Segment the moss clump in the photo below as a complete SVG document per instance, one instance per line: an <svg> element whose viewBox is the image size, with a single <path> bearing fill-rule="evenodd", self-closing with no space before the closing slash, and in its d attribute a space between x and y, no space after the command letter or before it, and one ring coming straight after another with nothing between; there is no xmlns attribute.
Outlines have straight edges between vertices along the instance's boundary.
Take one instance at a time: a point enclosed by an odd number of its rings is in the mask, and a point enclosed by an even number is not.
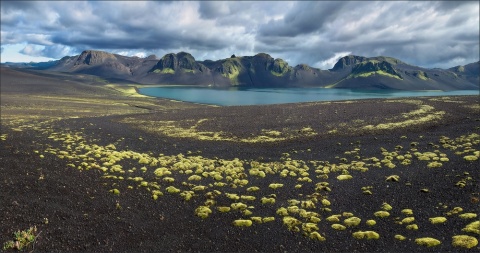
<svg viewBox="0 0 480 253"><path fill-rule="evenodd" d="M224 213L229 212L231 209L231 207L219 206L218 205L217 209L219 212Z"/></svg>
<svg viewBox="0 0 480 253"><path fill-rule="evenodd" d="M262 220L263 223L270 222L271 222L275 220L275 217L266 217L262 218Z"/></svg>
<svg viewBox="0 0 480 253"><path fill-rule="evenodd" d="M175 193L179 193L181 191L173 186L170 186L166 188L166 189L168 193L173 193L171 194Z"/></svg>
<svg viewBox="0 0 480 253"><path fill-rule="evenodd" d="M117 189L113 189L109 191L116 195L119 195L120 193L121 192Z"/></svg>
<svg viewBox="0 0 480 253"><path fill-rule="evenodd" d="M469 224L464 228L463 227L462 231L472 233L479 234L480 236L480 221L476 221Z"/></svg>
<svg viewBox="0 0 480 253"><path fill-rule="evenodd" d="M430 247L436 246L442 243L438 240L434 238L426 237L422 238L419 238L415 239L415 242L419 245Z"/></svg>
<svg viewBox="0 0 480 253"><path fill-rule="evenodd" d="M331 202L330 201L326 199L322 199L321 204L322 202L322 205L326 206L330 206L331 204Z"/></svg>
<svg viewBox="0 0 480 253"><path fill-rule="evenodd" d="M231 208L235 210L243 210L247 208L248 206L246 204L239 202L237 203L233 203L231 204Z"/></svg>
<svg viewBox="0 0 480 253"><path fill-rule="evenodd" d="M390 213L386 211L378 211L373 214L377 217L383 218L391 216L390 215Z"/></svg>
<svg viewBox="0 0 480 253"><path fill-rule="evenodd" d="M194 175L190 176L187 180L192 181L198 181L202 179L202 177L198 175Z"/></svg>
<svg viewBox="0 0 480 253"><path fill-rule="evenodd" d="M386 179L386 181L397 182L399 181L400 177L397 175L390 175L392 176L388 176Z"/></svg>
<svg viewBox="0 0 480 253"><path fill-rule="evenodd" d="M286 208L282 207L280 208L276 211L276 215L277 214L281 216L288 216L288 210Z"/></svg>
<svg viewBox="0 0 480 253"><path fill-rule="evenodd" d="M312 209L316 208L315 203L313 201L309 200L305 201L301 201L301 207L307 209Z"/></svg>
<svg viewBox="0 0 480 253"><path fill-rule="evenodd" d="M380 236L377 232L371 231L357 231L352 234L354 238L359 239L369 239L367 240L375 239L379 239L380 237Z"/></svg>
<svg viewBox="0 0 480 253"><path fill-rule="evenodd" d="M432 217L434 218L429 218L429 221L433 224L439 224L444 223L448 220L444 217Z"/></svg>
<svg viewBox="0 0 480 253"><path fill-rule="evenodd" d="M469 249L474 247L478 245L478 241L477 238L471 236L465 235L457 235L452 237L452 245L455 247L467 248Z"/></svg>
<svg viewBox="0 0 480 253"><path fill-rule="evenodd" d="M266 176L265 172L263 171L261 171L255 168L254 168L250 170L249 173L249 174L253 176L257 176L263 178Z"/></svg>
<svg viewBox="0 0 480 253"><path fill-rule="evenodd" d="M344 180L348 180L354 178L350 175L341 175L337 176L337 179L341 181Z"/></svg>
<svg viewBox="0 0 480 253"><path fill-rule="evenodd" d="M249 227L253 224L252 220L234 220L233 223L234 226L241 227Z"/></svg>
<svg viewBox="0 0 480 253"><path fill-rule="evenodd" d="M400 212L402 212L402 214L407 215L413 215L413 210L411 209L404 209Z"/></svg>
<svg viewBox="0 0 480 253"><path fill-rule="evenodd" d="M192 191L185 191L181 193L180 192L180 196L184 198L187 202L188 201L194 196L194 192Z"/></svg>
<svg viewBox="0 0 480 253"><path fill-rule="evenodd" d="M418 225L416 224L410 224L412 225L408 225L407 224L406 229L411 230L418 230Z"/></svg>
<svg viewBox="0 0 480 253"><path fill-rule="evenodd" d="M256 217L250 217L251 220L259 224L263 223L262 222L262 218L260 217L254 216Z"/></svg>
<svg viewBox="0 0 480 253"><path fill-rule="evenodd" d="M326 220L333 223L336 222L340 222L339 216L340 217L342 216L340 215L332 215L328 217L327 216Z"/></svg>
<svg viewBox="0 0 480 253"><path fill-rule="evenodd" d="M157 168L154 172L155 176L159 177L167 175L171 175L172 174L167 168L163 167L161 168Z"/></svg>
<svg viewBox="0 0 480 253"><path fill-rule="evenodd" d="M274 204L275 202L275 198L272 198L262 197L261 201L263 205L264 204Z"/></svg>
<svg viewBox="0 0 480 253"><path fill-rule="evenodd" d="M413 217L408 217L404 218L401 222L403 224L407 224L411 223L415 221L415 218Z"/></svg>
<svg viewBox="0 0 480 253"><path fill-rule="evenodd" d="M199 206L195 211L195 215L202 218L203 219L207 218L212 212L212 210L207 206Z"/></svg>
<svg viewBox="0 0 480 253"><path fill-rule="evenodd" d="M455 207L450 211L445 214L448 216L449 216L457 214L461 212L463 212L463 208L459 207Z"/></svg>
<svg viewBox="0 0 480 253"><path fill-rule="evenodd" d="M347 228L343 225L339 224L332 224L331 227L336 230L344 230Z"/></svg>
<svg viewBox="0 0 480 253"><path fill-rule="evenodd" d="M368 226L372 226L376 225L376 221L374 220L367 220L366 223Z"/></svg>
<svg viewBox="0 0 480 253"><path fill-rule="evenodd" d="M275 189L280 188L284 186L285 185L277 183L273 183L269 185L269 188Z"/></svg>
<svg viewBox="0 0 480 253"><path fill-rule="evenodd" d="M256 198L255 196L243 195L239 197L241 198L240 199L248 201L252 201L256 199Z"/></svg>
<svg viewBox="0 0 480 253"><path fill-rule="evenodd" d="M392 206L387 203L383 203L382 205L382 209L386 211L388 211L392 210Z"/></svg>
<svg viewBox="0 0 480 253"><path fill-rule="evenodd" d="M344 224L350 227L359 225L361 221L361 219L357 217L351 217L349 218L348 218L344 220Z"/></svg>
<svg viewBox="0 0 480 253"><path fill-rule="evenodd" d="M225 192L226 197L232 200L239 200L240 198L241 197L236 194L226 193Z"/></svg>
<svg viewBox="0 0 480 253"><path fill-rule="evenodd" d="M309 235L310 238L316 240L320 241L324 241L327 239L324 237L319 233L315 231L316 232L311 232Z"/></svg>
<svg viewBox="0 0 480 253"><path fill-rule="evenodd" d="M318 225L314 223L303 223L302 226L302 230L308 233L318 230L319 230Z"/></svg>
<svg viewBox="0 0 480 253"><path fill-rule="evenodd" d="M249 192L257 191L261 189L260 188L255 186L251 186L253 187L248 187L246 190Z"/></svg>
<svg viewBox="0 0 480 253"><path fill-rule="evenodd" d="M298 232L301 230L297 227L302 224L302 222L295 218L290 216L286 216L284 217L283 218L283 222L287 227L290 231Z"/></svg>
<svg viewBox="0 0 480 253"><path fill-rule="evenodd" d="M477 214L475 213L463 213L465 214L460 214L458 217L462 219L472 219L477 217Z"/></svg>
<svg viewBox="0 0 480 253"><path fill-rule="evenodd" d="M288 208L287 206L287 211L290 213L298 213L300 212L300 208L297 206L289 206Z"/></svg>
<svg viewBox="0 0 480 253"><path fill-rule="evenodd" d="M170 177L165 177L164 176L163 181L170 183L174 182L176 180L174 178Z"/></svg>
<svg viewBox="0 0 480 253"><path fill-rule="evenodd" d="M402 241L408 238L405 237L405 236L397 234L397 235L394 236L395 239Z"/></svg>
<svg viewBox="0 0 480 253"><path fill-rule="evenodd" d="M157 190L152 190L152 198L155 200L157 200L159 196L163 196L163 193L161 191Z"/></svg>
<svg viewBox="0 0 480 253"><path fill-rule="evenodd" d="M464 160L469 161L474 161L478 160L478 157L474 155L466 155L468 156L464 156Z"/></svg>
<svg viewBox="0 0 480 253"><path fill-rule="evenodd" d="M427 167L430 168L434 168L441 167L442 165L442 163L435 161L428 163Z"/></svg>

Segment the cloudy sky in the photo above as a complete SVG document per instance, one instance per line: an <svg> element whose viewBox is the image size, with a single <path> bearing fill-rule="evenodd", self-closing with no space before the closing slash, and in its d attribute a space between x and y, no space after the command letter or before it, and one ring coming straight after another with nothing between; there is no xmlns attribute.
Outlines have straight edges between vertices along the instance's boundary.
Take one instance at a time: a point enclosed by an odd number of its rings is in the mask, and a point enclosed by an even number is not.
<svg viewBox="0 0 480 253"><path fill-rule="evenodd" d="M350 54L370 57L382 55L394 57L411 64L428 68L439 67L445 68L471 63L479 60L479 1L441 1L388 1L384 2L362 1L349 2L345 1L330 2L326 1L300 2L272 1L261 2L233 1L191 1L183 2L131 1L65 1L7 1L1 0L1 62L36 62L57 59L67 55L76 55L87 49L102 50L123 55L144 57L154 54L160 57L167 53L189 52L198 60L229 58L233 54L240 56L250 56L264 51L275 58L282 58L293 66L303 63L324 69L331 68L338 58Z"/></svg>

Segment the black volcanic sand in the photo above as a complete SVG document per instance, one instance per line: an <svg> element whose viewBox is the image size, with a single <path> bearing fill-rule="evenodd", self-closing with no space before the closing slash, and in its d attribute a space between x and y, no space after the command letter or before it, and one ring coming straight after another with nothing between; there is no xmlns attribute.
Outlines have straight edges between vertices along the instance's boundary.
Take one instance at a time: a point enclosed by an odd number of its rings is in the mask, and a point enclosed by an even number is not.
<svg viewBox="0 0 480 253"><path fill-rule="evenodd" d="M1 93L2 118L0 164L0 243L13 240L12 232L36 226L39 232L36 242L28 248L37 252L94 251L135 252L139 251L262 252L294 251L358 252L479 251L479 245L469 249L452 247L452 235L466 235L478 238L478 232L461 230L480 218L460 216L467 213L479 215L479 190L480 110L478 96L439 97L386 100L371 100L236 107L216 107L175 102L159 99L135 97L81 76L50 73L42 76L37 73L2 68ZM277 209L295 205L319 217L316 222L289 208L288 216L296 218L300 224L289 231ZM274 221L259 224L254 221L250 227L235 227L232 222L239 219L251 221L251 217L274 217ZM220 206L229 206L235 202L245 203L252 214L248 215L239 210L222 213L216 209ZM360 224L341 230L332 229L331 224L343 224L350 215L361 218ZM430 237L441 241L440 245L429 247L416 245L415 238ZM358 231L376 231L380 239L357 239L351 234ZM178 193L168 193L168 186L195 193L188 202ZM195 215L198 206L208 206L212 212L205 220ZM381 218L374 215L386 202L391 206L390 216ZM255 200L231 200L226 193L254 196ZM252 167L271 172L262 177L250 174ZM447 222L433 225L428 219L433 217L446 217ZM312 202L314 207L288 203L293 199ZM326 241L320 241L308 238L312 231L317 231ZM155 176L156 168L165 168L169 175ZM275 198L275 204L262 204L262 197ZM389 175L399 175L399 182L385 181ZM337 176L348 173L353 179L340 181ZM327 222L327 217L337 214L339 222ZM316 223L318 227L309 232L306 227L308 223ZM321 182L326 182L331 191L317 186ZM284 187L273 189L268 186L278 182ZM245 189L256 185L261 190L252 192ZM412 223L401 222L406 217L415 217ZM200 175L200 181L187 180L193 175ZM418 230L406 229L410 224L418 224ZM403 214L402 209L412 209L413 215ZM376 225L368 226L366 220L376 220ZM222 178L212 179L215 169ZM459 213L450 212L456 207L463 208ZM407 238L402 241L395 239L396 234ZM328 200L332 205L322 204L322 200ZM373 194L364 194L366 188ZM175 180L166 182L165 177Z"/></svg>

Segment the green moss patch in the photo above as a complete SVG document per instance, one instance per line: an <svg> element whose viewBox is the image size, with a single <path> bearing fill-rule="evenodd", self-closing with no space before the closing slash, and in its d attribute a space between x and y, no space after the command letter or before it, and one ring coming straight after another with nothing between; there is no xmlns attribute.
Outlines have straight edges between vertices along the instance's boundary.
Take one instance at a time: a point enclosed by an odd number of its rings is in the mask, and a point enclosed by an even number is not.
<svg viewBox="0 0 480 253"><path fill-rule="evenodd" d="M415 242L419 245L430 247L436 246L441 244L441 241L438 240L434 238L426 237L422 237L424 238L419 238L415 239Z"/></svg>
<svg viewBox="0 0 480 253"><path fill-rule="evenodd" d="M332 224L331 227L336 230L344 230L347 228L343 225L339 224Z"/></svg>
<svg viewBox="0 0 480 253"><path fill-rule="evenodd" d="M374 213L374 216L381 218L389 217L390 215L390 213L386 211L378 211Z"/></svg>
<svg viewBox="0 0 480 253"><path fill-rule="evenodd" d="M455 247L465 248L469 249L477 246L478 245L478 241L477 238L471 236L465 235L457 235L452 237L452 245Z"/></svg>
<svg viewBox="0 0 480 253"><path fill-rule="evenodd" d="M434 218L429 218L429 221L433 224L441 224L446 222L448 220L444 217L432 217Z"/></svg>
<svg viewBox="0 0 480 253"><path fill-rule="evenodd" d="M344 224L350 227L359 225L361 221L361 219L357 217L351 217L349 218L348 218L344 220Z"/></svg>
<svg viewBox="0 0 480 253"><path fill-rule="evenodd" d="M369 239L367 240L375 239L375 240L380 238L380 236L377 232L373 231L359 231L352 233L352 234L355 239Z"/></svg>
<svg viewBox="0 0 480 253"><path fill-rule="evenodd" d="M466 227L461 230L465 232L474 233L480 235L480 221L474 221L466 226Z"/></svg>
<svg viewBox="0 0 480 253"><path fill-rule="evenodd" d="M252 220L234 220L233 223L234 226L241 227L248 227L252 226L253 223Z"/></svg>
<svg viewBox="0 0 480 253"><path fill-rule="evenodd" d="M337 176L337 179L341 181L346 180L348 180L354 178L350 175L341 175Z"/></svg>

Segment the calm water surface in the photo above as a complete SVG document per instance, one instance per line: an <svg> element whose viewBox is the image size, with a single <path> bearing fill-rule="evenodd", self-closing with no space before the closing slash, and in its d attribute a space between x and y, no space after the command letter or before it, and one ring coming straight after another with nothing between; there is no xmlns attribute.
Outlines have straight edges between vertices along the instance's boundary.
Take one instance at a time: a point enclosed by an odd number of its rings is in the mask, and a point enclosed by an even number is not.
<svg viewBox="0 0 480 253"><path fill-rule="evenodd" d="M305 102L322 101L350 100L355 99L382 98L415 97L420 96L441 96L464 95L479 95L479 90L437 91L406 91L378 90L338 89L316 88L233 88L225 89L201 87L181 86L173 86L171 87L151 87L138 89L140 93L145 95L183 101L196 103L217 105L224 106L249 105L276 104Z"/></svg>

